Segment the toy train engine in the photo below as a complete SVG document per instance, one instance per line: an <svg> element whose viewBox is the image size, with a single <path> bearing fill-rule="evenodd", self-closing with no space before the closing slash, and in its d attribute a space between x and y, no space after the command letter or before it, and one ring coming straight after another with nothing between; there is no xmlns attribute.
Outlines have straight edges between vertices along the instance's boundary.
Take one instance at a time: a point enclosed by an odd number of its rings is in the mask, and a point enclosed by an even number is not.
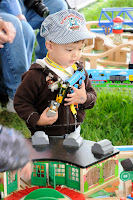
<svg viewBox="0 0 133 200"><path fill-rule="evenodd" d="M98 74L94 75L93 76L90 72L89 76L89 80L90 79L92 83L102 83L107 82L107 78L106 74L102 73L100 73L97 75Z"/></svg>
<svg viewBox="0 0 133 200"><path fill-rule="evenodd" d="M112 83L120 83L121 82L122 84L125 80L126 82L126 76L120 75L113 75L109 76L109 81L112 81Z"/></svg>
<svg viewBox="0 0 133 200"><path fill-rule="evenodd" d="M67 81L66 83L70 86L74 86L74 87L78 88L78 84L81 85L83 79L84 81L85 79L85 73L84 69L78 69Z"/></svg>
<svg viewBox="0 0 133 200"><path fill-rule="evenodd" d="M68 87L67 84L63 83L64 84L60 84L60 87L59 94L57 94L56 101L57 102L61 104L66 96Z"/></svg>

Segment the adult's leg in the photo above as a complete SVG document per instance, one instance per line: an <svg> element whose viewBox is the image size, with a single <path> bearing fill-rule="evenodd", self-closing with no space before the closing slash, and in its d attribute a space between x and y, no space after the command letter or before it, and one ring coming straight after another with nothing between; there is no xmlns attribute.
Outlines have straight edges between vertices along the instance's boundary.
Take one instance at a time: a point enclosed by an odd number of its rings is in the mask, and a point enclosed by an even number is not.
<svg viewBox="0 0 133 200"><path fill-rule="evenodd" d="M24 8L24 5L22 5L22 0L18 0L21 2L21 6L23 11L23 13L26 17L27 20L33 28L34 29L40 29L41 24L44 20L44 19L45 18L41 17L35 13L32 9L28 9ZM59 11L64 10L68 8L65 0L43 0L44 3L47 8L48 6L48 8L50 12L50 14L52 14ZM36 58L37 60L38 58L40 59L45 57L47 51L45 45L45 39L40 36L40 30L39 31L37 35L37 42L38 42L37 46L35 50Z"/></svg>
<svg viewBox="0 0 133 200"><path fill-rule="evenodd" d="M7 90L4 79L2 69L2 62L1 53L0 56L0 96L5 95L7 95ZM0 99L1 101L1 97Z"/></svg>
<svg viewBox="0 0 133 200"><path fill-rule="evenodd" d="M32 53L33 51L35 36L34 37L34 32L31 26L25 21L21 21L16 17L12 15L5 13L0 13L1 17L2 15L3 20L12 22L15 27L16 31L16 36L12 44L7 43L5 44L3 49L0 49L0 53L2 61L2 70L5 83L5 84L7 88L7 93L9 97L9 98L13 99L13 98L18 87L21 81L21 77L24 72L28 70L30 65Z"/></svg>
<svg viewBox="0 0 133 200"><path fill-rule="evenodd" d="M2 65L1 54L0 56L0 103L2 107L6 106L7 102L9 101L7 93L7 89L5 83L2 70Z"/></svg>

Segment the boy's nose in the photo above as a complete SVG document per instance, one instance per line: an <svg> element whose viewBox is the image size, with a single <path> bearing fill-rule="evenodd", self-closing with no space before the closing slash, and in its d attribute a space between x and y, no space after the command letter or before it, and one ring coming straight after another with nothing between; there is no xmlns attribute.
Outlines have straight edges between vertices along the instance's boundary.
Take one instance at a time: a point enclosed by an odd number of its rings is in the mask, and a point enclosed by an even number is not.
<svg viewBox="0 0 133 200"><path fill-rule="evenodd" d="M77 57L78 56L78 52L74 52L73 55L73 57Z"/></svg>

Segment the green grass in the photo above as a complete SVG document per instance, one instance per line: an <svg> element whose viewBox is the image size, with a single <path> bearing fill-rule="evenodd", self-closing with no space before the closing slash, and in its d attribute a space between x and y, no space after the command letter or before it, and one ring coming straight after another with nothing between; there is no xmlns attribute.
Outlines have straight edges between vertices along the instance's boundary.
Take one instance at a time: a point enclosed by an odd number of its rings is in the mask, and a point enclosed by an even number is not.
<svg viewBox="0 0 133 200"><path fill-rule="evenodd" d="M10 113L5 110L4 108L0 108L0 124L2 124L4 126L10 127L20 131L26 138L29 138L30 136L30 132L27 128L24 121L18 117L18 115L14 113Z"/></svg>
<svg viewBox="0 0 133 200"><path fill-rule="evenodd" d="M95 21L99 20L100 15L102 8L118 7L133 7L133 2L130 0L125 0L127 1L123 0L100 0L96 2L96 3L84 8L79 11L82 13L84 13L86 21ZM114 14L114 19L117 13L118 14L116 11ZM109 11L108 13L111 17L111 11L109 14ZM133 12L129 13L131 14L133 17L132 13L133 15ZM102 20L107 19L103 17Z"/></svg>
<svg viewBox="0 0 133 200"><path fill-rule="evenodd" d="M128 145L133 144L133 89L121 88L102 88L104 89L97 88L97 101L93 109L89 110L86 110L86 117L84 122L82 125L82 136L86 139L90 140L97 141L104 139L108 139L112 141L113 145Z"/></svg>

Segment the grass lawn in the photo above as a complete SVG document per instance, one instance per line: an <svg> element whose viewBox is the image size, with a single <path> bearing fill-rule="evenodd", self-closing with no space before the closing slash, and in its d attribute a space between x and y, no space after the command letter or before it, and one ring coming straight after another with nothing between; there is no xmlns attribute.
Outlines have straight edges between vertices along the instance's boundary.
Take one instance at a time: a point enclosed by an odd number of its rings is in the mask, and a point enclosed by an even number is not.
<svg viewBox="0 0 133 200"><path fill-rule="evenodd" d="M133 88L130 89L126 88L97 88L97 94L98 96L97 101L93 109L89 110L86 110L86 118L82 126L82 136L86 139L96 141L98 141L102 139L108 139L112 141L113 145L126 145L133 144Z"/></svg>

